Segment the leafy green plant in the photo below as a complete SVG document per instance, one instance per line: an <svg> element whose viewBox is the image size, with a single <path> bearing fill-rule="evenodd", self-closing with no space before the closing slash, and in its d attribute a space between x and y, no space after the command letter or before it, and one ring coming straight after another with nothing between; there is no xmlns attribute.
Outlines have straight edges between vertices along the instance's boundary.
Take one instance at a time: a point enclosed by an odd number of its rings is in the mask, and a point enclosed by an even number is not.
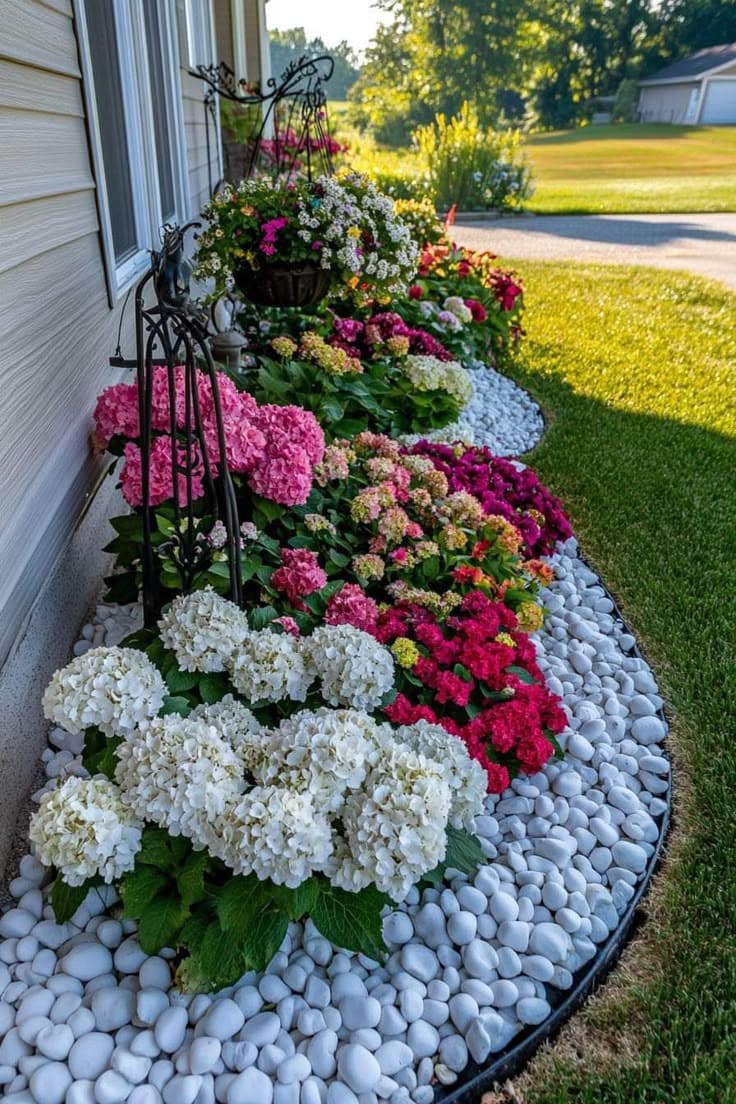
<svg viewBox="0 0 736 1104"><path fill-rule="evenodd" d="M510 210L520 207L531 194L531 174L523 155L521 133L516 130L492 131L481 126L475 109L466 101L456 116L449 118L439 113L432 124L416 129L415 140L426 176L429 193L440 208L454 205L461 209L487 209Z"/></svg>

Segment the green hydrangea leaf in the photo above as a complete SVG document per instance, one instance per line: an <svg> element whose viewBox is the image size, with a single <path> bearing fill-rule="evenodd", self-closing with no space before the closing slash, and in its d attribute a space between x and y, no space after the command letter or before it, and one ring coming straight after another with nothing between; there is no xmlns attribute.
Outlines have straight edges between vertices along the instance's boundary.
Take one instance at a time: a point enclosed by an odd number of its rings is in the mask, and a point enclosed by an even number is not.
<svg viewBox="0 0 736 1104"><path fill-rule="evenodd" d="M339 947L361 953L380 961L385 955L382 931L381 911L388 899L371 885L357 893L349 893L322 880L320 884L320 892L311 912L312 920L323 936Z"/></svg>
<svg viewBox="0 0 736 1104"><path fill-rule="evenodd" d="M136 919L143 917L149 905L168 886L168 878L156 867L141 863L139 854L134 870L125 875L120 882L120 894L123 901L125 918Z"/></svg>
<svg viewBox="0 0 736 1104"><path fill-rule="evenodd" d="M447 845L444 864L445 869L452 868L468 875L474 875L478 868L486 862L480 843L476 837L464 829L457 829L448 825L446 830L447 840Z"/></svg>
<svg viewBox="0 0 736 1104"><path fill-rule="evenodd" d="M95 878L89 879L79 886L69 886L58 874L51 893L51 903L58 923L62 924L69 920L84 901L90 889L99 884L99 880Z"/></svg>
<svg viewBox="0 0 736 1104"><path fill-rule="evenodd" d="M180 932L188 913L180 901L173 897L157 897L148 903L139 923L138 938L142 949L148 954L156 954L162 947L177 947Z"/></svg>
<svg viewBox="0 0 736 1104"><path fill-rule="evenodd" d="M274 888L267 882L259 880L254 874L232 878L217 892L216 909L220 924L224 930L232 932L239 936L244 933L253 919L273 898Z"/></svg>
<svg viewBox="0 0 736 1104"><path fill-rule="evenodd" d="M243 946L245 950L248 966L253 969L264 970L269 964L279 949L287 933L289 919L287 913L267 906L251 919L243 935Z"/></svg>
<svg viewBox="0 0 736 1104"><path fill-rule="evenodd" d="M176 879L182 905L187 909L205 897L204 877L209 861L209 854L205 851L192 853L182 868L177 874Z"/></svg>

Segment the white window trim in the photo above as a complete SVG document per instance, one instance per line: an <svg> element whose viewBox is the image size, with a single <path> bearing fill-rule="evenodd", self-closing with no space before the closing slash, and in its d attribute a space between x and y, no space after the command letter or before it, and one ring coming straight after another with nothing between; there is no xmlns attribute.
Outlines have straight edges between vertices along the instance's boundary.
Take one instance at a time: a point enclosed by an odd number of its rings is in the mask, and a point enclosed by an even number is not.
<svg viewBox="0 0 736 1104"><path fill-rule="evenodd" d="M157 247L163 218L160 202L155 135L151 110L151 96L148 67L150 63L142 4L151 0L113 0L122 82L126 134L132 182L140 181L141 187L131 186L137 239L141 244L137 251L120 264L116 261L94 84L94 79L87 28L85 4L95 0L74 0L74 11L83 81L83 88L96 190L102 248L110 305L114 306L150 265L150 250ZM189 214L188 177L177 39L175 33L173 0L155 0L160 6L162 37L171 97L166 106L169 127L177 220L184 222Z"/></svg>

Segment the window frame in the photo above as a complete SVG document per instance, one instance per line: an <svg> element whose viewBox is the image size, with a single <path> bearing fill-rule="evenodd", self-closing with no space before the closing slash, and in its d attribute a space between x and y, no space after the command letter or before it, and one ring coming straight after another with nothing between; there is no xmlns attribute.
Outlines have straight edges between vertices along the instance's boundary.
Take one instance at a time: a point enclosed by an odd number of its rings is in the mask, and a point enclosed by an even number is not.
<svg viewBox="0 0 736 1104"><path fill-rule="evenodd" d="M113 6L124 115L137 248L133 254L121 262L116 260L93 71L86 17L86 4L96 0L73 0L83 82L83 90L96 195L102 249L110 306L114 306L149 267L151 249L157 247L163 218L159 190L158 165L160 156L170 156L177 221L184 222L188 216L189 201L187 163L174 0L156 0L160 19L162 59L167 69L167 94L165 107L170 138L170 150L157 151L150 82L151 46L147 39L143 4L151 0L113 0Z"/></svg>
<svg viewBox="0 0 736 1104"><path fill-rule="evenodd" d="M194 69L201 65L205 67L216 63L216 44L215 31L211 0L200 0L206 7L206 14L208 45L208 55L206 59L197 58L195 48L197 44L195 32L196 19L195 21L193 4L196 0L185 0L186 37L189 68Z"/></svg>

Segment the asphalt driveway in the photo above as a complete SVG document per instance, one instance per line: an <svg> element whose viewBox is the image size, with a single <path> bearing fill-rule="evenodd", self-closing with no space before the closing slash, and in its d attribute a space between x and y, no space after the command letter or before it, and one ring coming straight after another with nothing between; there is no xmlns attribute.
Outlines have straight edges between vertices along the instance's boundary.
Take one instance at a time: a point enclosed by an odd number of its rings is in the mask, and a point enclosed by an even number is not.
<svg viewBox="0 0 736 1104"><path fill-rule="evenodd" d="M539 216L456 223L451 236L460 244L477 249L487 249L504 257L523 259L575 260L594 262L653 265L657 267L681 269L720 280L736 290L736 213L716 214L650 215Z"/></svg>

